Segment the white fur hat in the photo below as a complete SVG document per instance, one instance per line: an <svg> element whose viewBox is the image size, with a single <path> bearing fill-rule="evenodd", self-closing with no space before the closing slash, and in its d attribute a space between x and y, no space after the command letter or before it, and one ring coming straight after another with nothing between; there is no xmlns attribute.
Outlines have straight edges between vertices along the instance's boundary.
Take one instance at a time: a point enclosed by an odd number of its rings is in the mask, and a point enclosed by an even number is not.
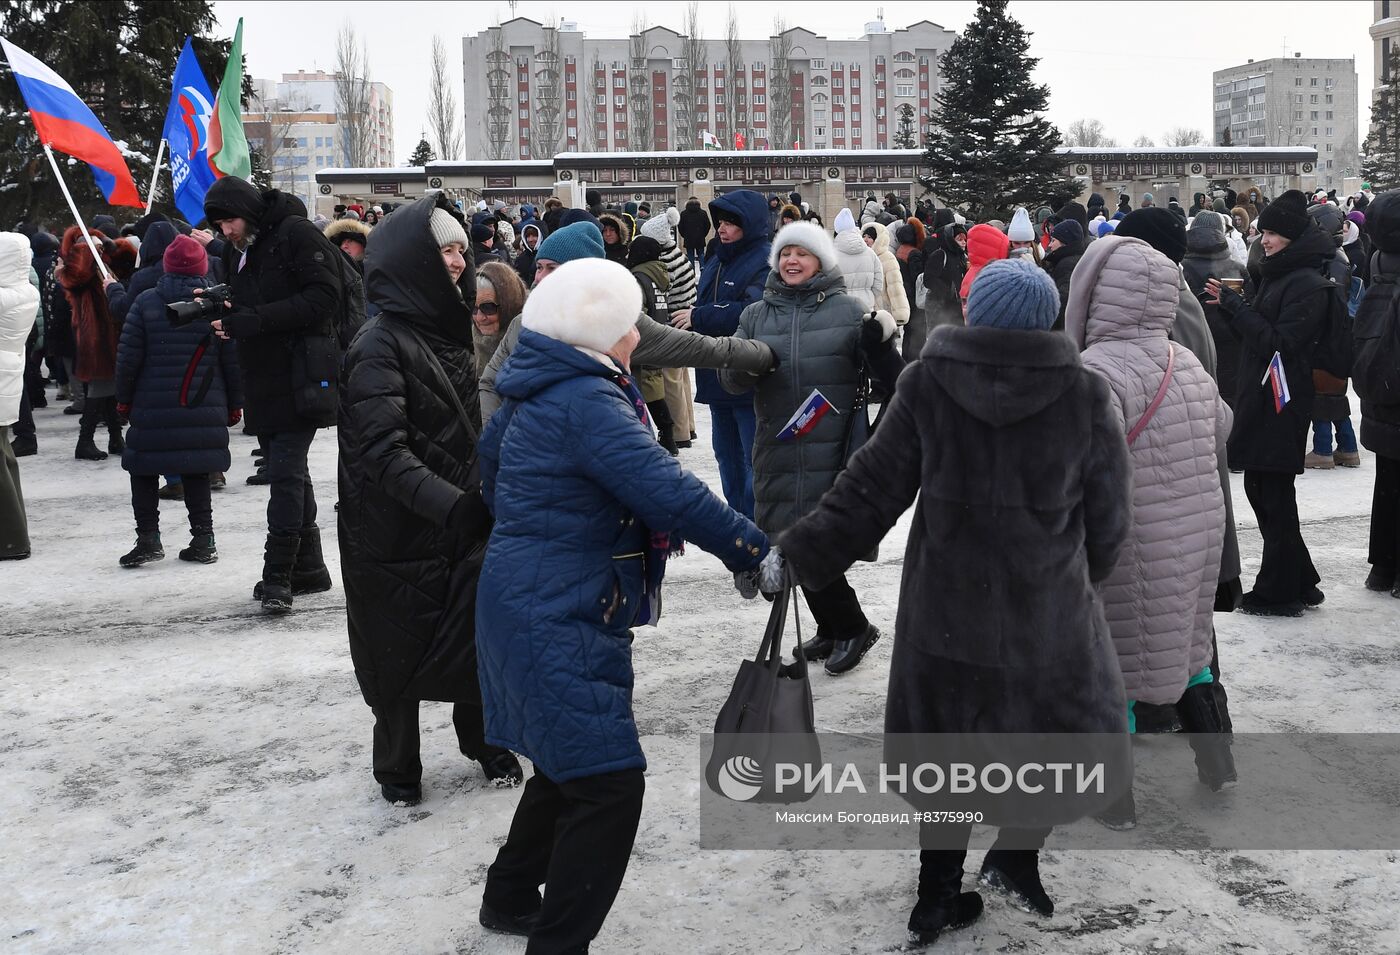
<svg viewBox="0 0 1400 955"><path fill-rule="evenodd" d="M522 327L570 345L585 347L596 352L607 352L636 324L642 308L642 294L637 282L624 266L604 259L584 258L567 262L557 268L531 291L522 312Z"/></svg>
<svg viewBox="0 0 1400 955"><path fill-rule="evenodd" d="M781 250L786 247L795 245L805 249L817 257L823 272L838 269L838 260L833 238L813 222L802 221L791 223L781 228L771 243L769 266L776 271Z"/></svg>
<svg viewBox="0 0 1400 955"><path fill-rule="evenodd" d="M675 246L673 228L679 224L680 212L673 206L667 208L663 215L654 215L644 220L640 228L640 235L655 239L664 251Z"/></svg>
<svg viewBox="0 0 1400 955"><path fill-rule="evenodd" d="M834 232L839 233L844 231L853 230L857 227L854 217L849 208L842 208L834 220Z"/></svg>

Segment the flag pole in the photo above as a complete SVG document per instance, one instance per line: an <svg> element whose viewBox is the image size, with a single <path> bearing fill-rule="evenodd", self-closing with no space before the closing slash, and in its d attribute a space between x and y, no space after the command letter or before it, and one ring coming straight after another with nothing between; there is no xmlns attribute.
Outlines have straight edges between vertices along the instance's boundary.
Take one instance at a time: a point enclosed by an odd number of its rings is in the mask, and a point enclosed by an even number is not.
<svg viewBox="0 0 1400 955"><path fill-rule="evenodd" d="M113 280L104 263L98 248L77 208L65 181L55 157L49 144L44 142L43 148L50 162L63 194L92 254L97 267L103 276L105 283L109 283Z"/></svg>
<svg viewBox="0 0 1400 955"><path fill-rule="evenodd" d="M149 215L153 206L159 174L167 142L163 137L159 144L157 156L154 165L153 174L145 208L145 214Z"/></svg>

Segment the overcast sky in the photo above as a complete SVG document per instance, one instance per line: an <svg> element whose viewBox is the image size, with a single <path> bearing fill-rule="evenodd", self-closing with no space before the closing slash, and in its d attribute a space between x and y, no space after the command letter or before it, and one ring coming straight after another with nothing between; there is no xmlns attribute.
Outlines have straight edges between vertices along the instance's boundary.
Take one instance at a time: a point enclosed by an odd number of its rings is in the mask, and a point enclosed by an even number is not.
<svg viewBox="0 0 1400 955"><path fill-rule="evenodd" d="M1368 123L1372 69L1371 2L1364 0L1242 2L1238 0L1111 0L1013 0L1009 11L1032 32L1031 53L1040 59L1035 78L1051 88L1049 118L1062 127L1081 117L1099 118L1122 146L1143 134L1159 142L1165 130L1177 126L1195 127L1210 135L1212 70L1297 52L1308 58L1355 58L1358 77L1361 137ZM507 2L298 2L294 0L215 0L215 10L228 36L241 15L245 20L244 49L252 76L275 79L299 69L333 69L336 30L345 19L371 38L372 75L394 91L397 161L407 160L425 123L430 42L435 32L447 39L454 68L460 66L460 39L513 16ZM960 31L976 12L975 0L857 4L742 0L734 5L745 36L768 37L775 15L831 38L857 38L878 7L891 30L926 19ZM680 29L686 2L567 2L520 0L513 13L543 22L557 17L572 20L587 34L619 37L629 35L635 10L644 9L651 24ZM706 38L722 37L729 4L721 0L702 0L700 7ZM453 73L460 103L461 78Z"/></svg>

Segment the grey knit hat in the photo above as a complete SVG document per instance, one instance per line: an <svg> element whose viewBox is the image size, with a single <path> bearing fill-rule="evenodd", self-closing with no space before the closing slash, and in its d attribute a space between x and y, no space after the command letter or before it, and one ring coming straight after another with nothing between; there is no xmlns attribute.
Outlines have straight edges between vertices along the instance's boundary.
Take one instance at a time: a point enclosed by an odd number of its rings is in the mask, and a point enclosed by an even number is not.
<svg viewBox="0 0 1400 955"><path fill-rule="evenodd" d="M1048 272L1025 259L994 260L980 271L969 290L966 307L966 318L968 326L987 326L1005 329L1030 330L1046 330L1051 328L1059 313L1059 292Z"/></svg>
<svg viewBox="0 0 1400 955"><path fill-rule="evenodd" d="M470 245L467 234L460 221L442 208L434 208L430 214L429 223L429 230L437 247L441 248L452 243L458 243L465 249Z"/></svg>

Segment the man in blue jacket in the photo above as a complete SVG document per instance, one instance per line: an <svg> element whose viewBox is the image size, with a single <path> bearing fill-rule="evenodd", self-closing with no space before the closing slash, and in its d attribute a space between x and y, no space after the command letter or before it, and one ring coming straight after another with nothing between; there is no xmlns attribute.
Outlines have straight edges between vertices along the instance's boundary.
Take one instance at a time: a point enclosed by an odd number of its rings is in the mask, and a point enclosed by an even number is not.
<svg viewBox="0 0 1400 955"><path fill-rule="evenodd" d="M717 337L733 336L745 307L761 298L767 277L771 238L768 204L762 194L749 190L740 190L717 197L709 206L719 239L716 254L705 262L699 285L697 303L693 308L672 313L672 325ZM698 368L696 401L710 406L712 440L725 497L731 507L752 519L754 512L752 459L755 425L752 391L730 396L720 385L716 371Z"/></svg>

